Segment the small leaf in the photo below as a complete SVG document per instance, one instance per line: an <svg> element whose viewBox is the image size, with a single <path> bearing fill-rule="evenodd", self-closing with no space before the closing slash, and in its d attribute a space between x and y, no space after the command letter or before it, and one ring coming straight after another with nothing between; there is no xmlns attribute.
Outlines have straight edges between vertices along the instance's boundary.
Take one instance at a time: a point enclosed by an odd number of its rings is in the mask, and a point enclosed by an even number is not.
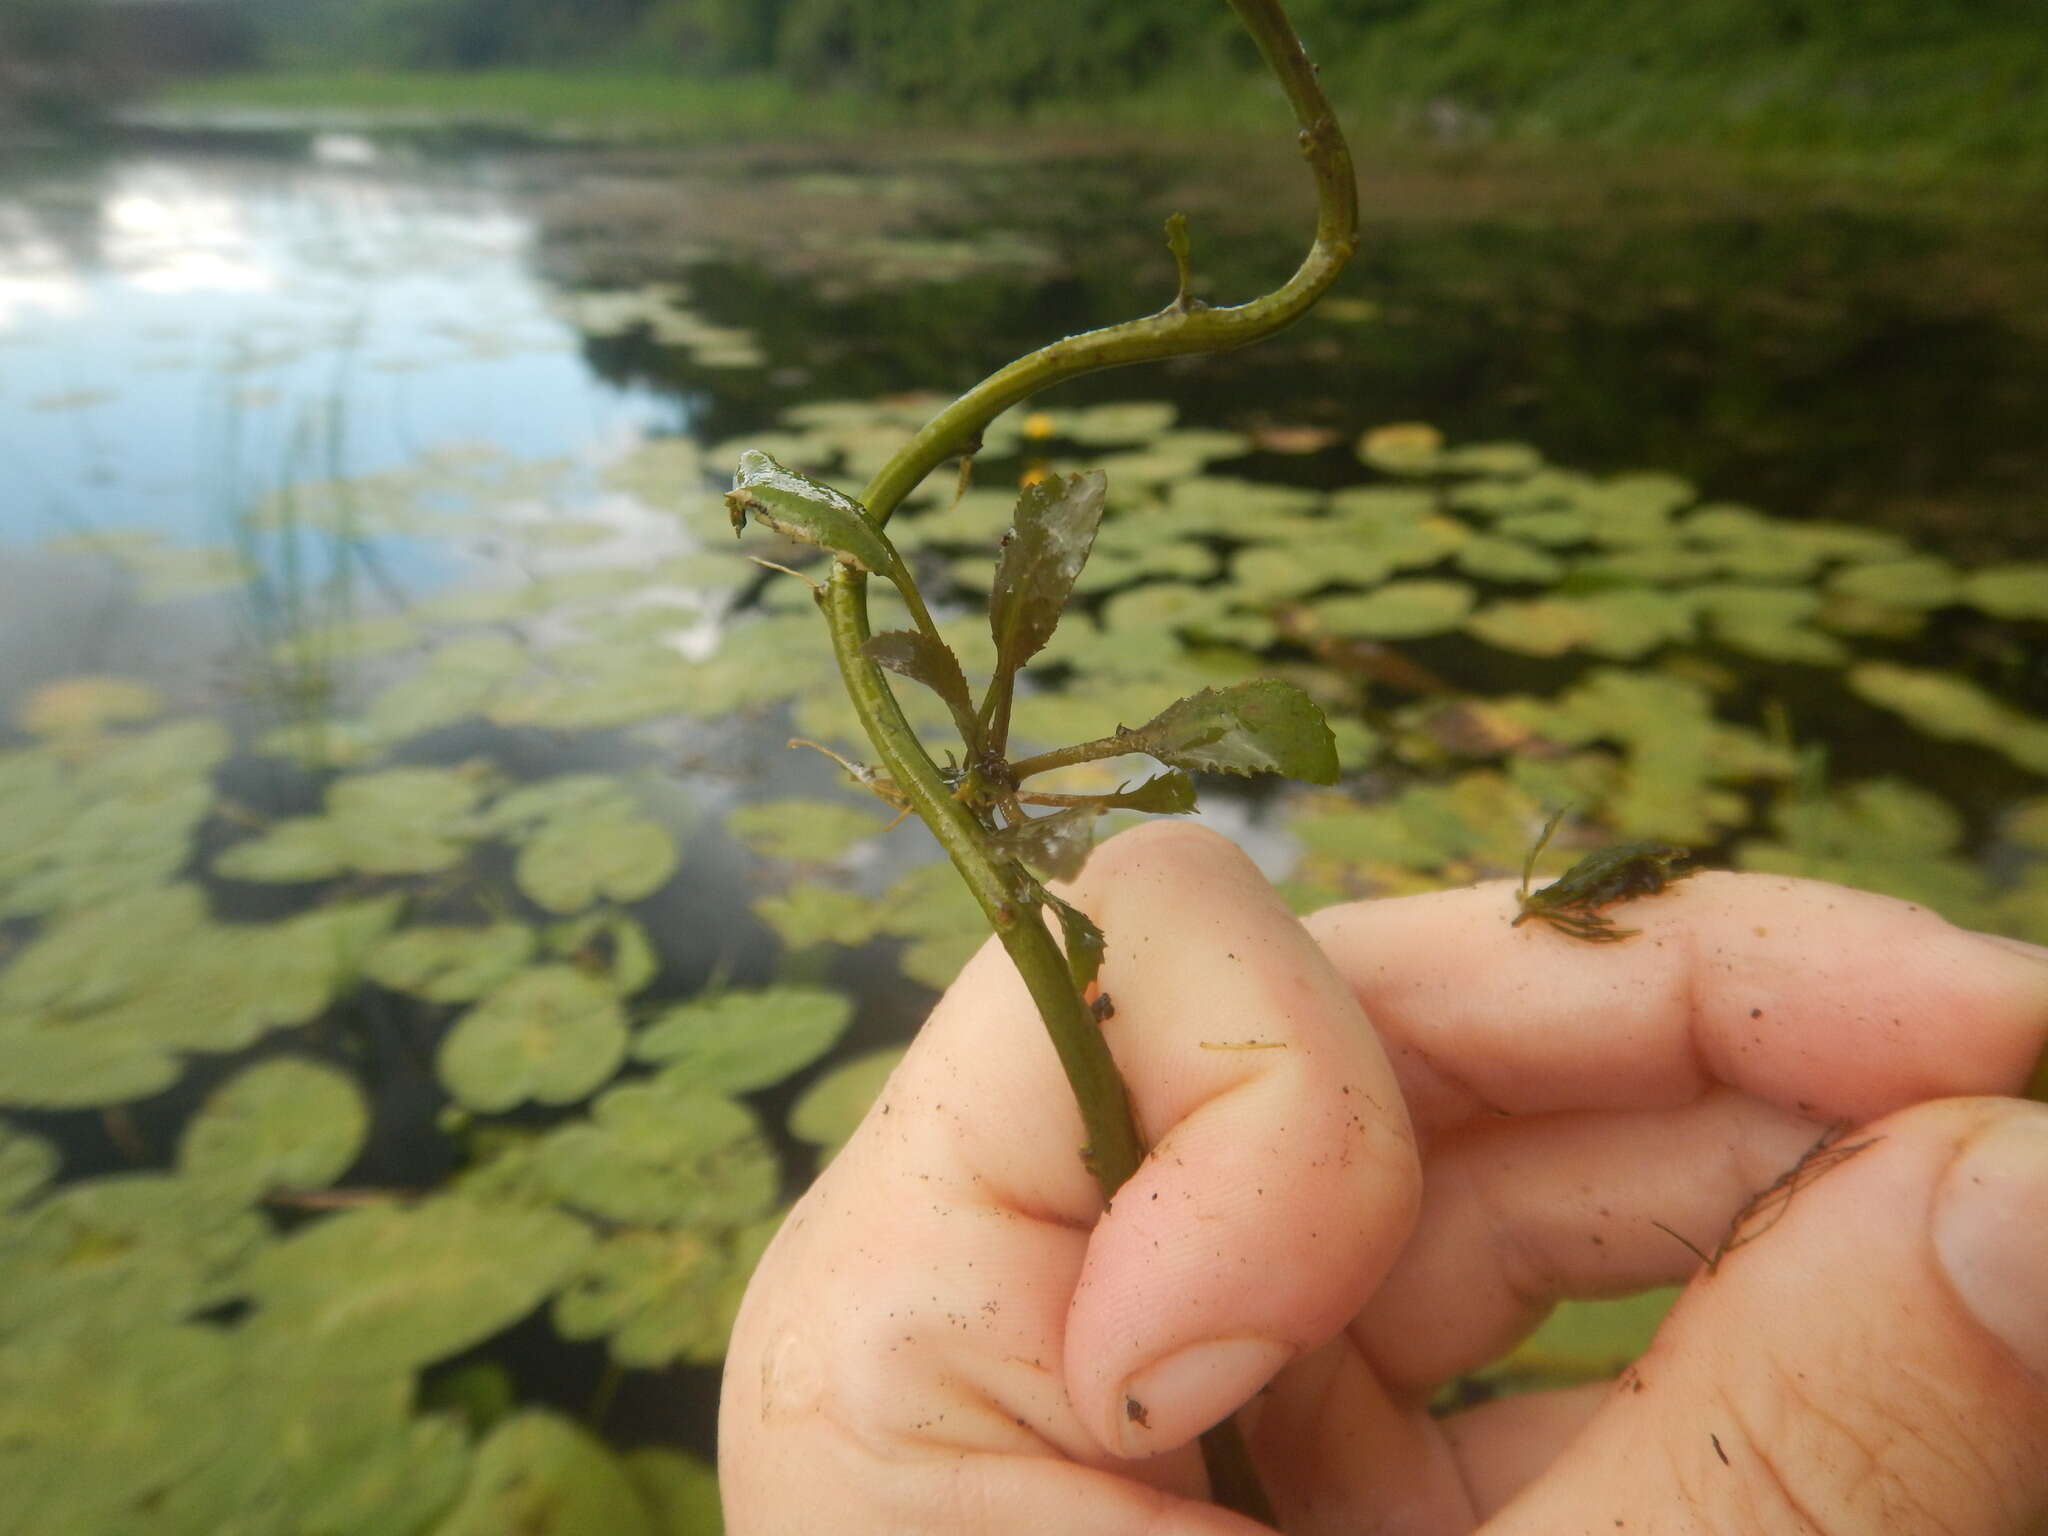
<svg viewBox="0 0 2048 1536"><path fill-rule="evenodd" d="M892 630L873 635L863 647L866 654L882 667L924 684L938 694L958 714L973 715L970 691L957 656L949 646L918 630Z"/></svg>
<svg viewBox="0 0 2048 1536"><path fill-rule="evenodd" d="M563 1125L544 1138L538 1148L538 1177L563 1203L604 1220L646 1226L725 1227L748 1222L766 1213L773 1205L781 1170L752 1113L743 1105L664 1075L610 1090L596 1102L590 1120Z"/></svg>
<svg viewBox="0 0 2048 1536"><path fill-rule="evenodd" d="M1273 772L1317 784L1334 784L1340 774L1333 735L1318 706L1296 686L1275 680L1264 679L1201 692L1176 702L1147 724L1131 730L1119 729L1118 735L1133 750L1145 752L1179 769L1241 774Z"/></svg>
<svg viewBox="0 0 2048 1536"><path fill-rule="evenodd" d="M1077 988L1084 992L1097 979L1106 947L1104 935L1096 924L1084 912L1059 898L1051 897L1062 928L1068 965Z"/></svg>
<svg viewBox="0 0 2048 1536"><path fill-rule="evenodd" d="M998 670L1006 675L1015 672L1048 641L1093 545L1103 510L1107 479L1098 471L1072 475L1056 475L1027 488L1020 497L996 567L990 603L990 628L996 643Z"/></svg>
<svg viewBox="0 0 2048 1536"><path fill-rule="evenodd" d="M1057 879L1071 879L1079 873L1094 843L1095 823L1104 808L1097 803L1063 809L1044 816L1031 818L991 836L990 847L999 858L1018 860Z"/></svg>
<svg viewBox="0 0 2048 1536"><path fill-rule="evenodd" d="M1133 790L1121 790L1105 798L1105 804L1113 807L1157 814L1187 814L1197 810L1197 791L1192 779L1183 771L1172 770L1148 779Z"/></svg>
<svg viewBox="0 0 2048 1536"><path fill-rule="evenodd" d="M765 453L750 449L742 454L733 489L725 497L736 534L743 529L747 516L796 541L828 549L845 564L862 571L889 576L901 569L892 547L859 504L832 488L787 468Z"/></svg>

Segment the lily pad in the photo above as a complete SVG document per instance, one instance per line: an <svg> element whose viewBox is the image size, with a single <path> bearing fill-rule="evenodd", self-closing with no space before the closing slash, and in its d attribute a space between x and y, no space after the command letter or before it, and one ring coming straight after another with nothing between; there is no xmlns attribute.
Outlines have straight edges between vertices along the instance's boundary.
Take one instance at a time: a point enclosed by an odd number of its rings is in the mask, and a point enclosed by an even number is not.
<svg viewBox="0 0 2048 1536"><path fill-rule="evenodd" d="M1383 639L1415 638L1456 630L1474 606L1475 596L1469 585L1453 581L1419 579L1390 582L1361 596L1324 598L1310 608L1319 623L1341 636Z"/></svg>
<svg viewBox="0 0 2048 1536"><path fill-rule="evenodd" d="M1971 573L1962 582L1960 599L1985 613L2007 619L2048 619L2048 563L2010 564Z"/></svg>
<svg viewBox="0 0 2048 1536"><path fill-rule="evenodd" d="M715 1364L725 1352L728 1331L719 1303L730 1265L723 1247L714 1237L687 1230L619 1232L601 1241L553 1303L552 1318L559 1333L570 1339L606 1338L612 1359L625 1368L656 1369L678 1362Z"/></svg>
<svg viewBox="0 0 2048 1536"><path fill-rule="evenodd" d="M468 847L456 832L481 791L474 775L459 769L400 768L342 778L328 791L326 815L286 819L257 837L229 848L215 860L215 871L227 878L270 883L296 883L330 878L348 872L378 875L432 874L460 862Z"/></svg>
<svg viewBox="0 0 2048 1536"><path fill-rule="evenodd" d="M736 840L763 857L809 863L828 863L840 858L855 845L883 831L887 823L870 812L833 802L810 799L788 799L745 804L727 814L726 829Z"/></svg>
<svg viewBox="0 0 2048 1536"><path fill-rule="evenodd" d="M628 1452L622 1460L642 1497L656 1513L656 1527L661 1536L722 1536L724 1528L715 1469L695 1457L666 1447L649 1446Z"/></svg>
<svg viewBox="0 0 2048 1536"><path fill-rule="evenodd" d="M851 1020L853 1004L840 993L794 986L724 992L669 1008L636 1037L632 1052L637 1059L666 1065L664 1075L693 1086L737 1094L781 1081L830 1050Z"/></svg>
<svg viewBox="0 0 2048 1536"><path fill-rule="evenodd" d="M625 912L602 908L551 926L543 934L547 953L560 957L592 977L603 981L621 997L630 997L644 990L659 972L660 959L645 927Z"/></svg>
<svg viewBox="0 0 2048 1536"><path fill-rule="evenodd" d="M1957 573L1944 561L1927 557L1860 563L1837 572L1828 583L1830 590L1840 595L1884 606L1918 610L1940 608L1958 600L1962 589Z"/></svg>
<svg viewBox="0 0 2048 1536"><path fill-rule="evenodd" d="M901 1047L873 1052L840 1065L811 1083L789 1112L788 1127L792 1135L819 1148L827 1158L849 1139L881 1092L892 1071L905 1054Z"/></svg>
<svg viewBox="0 0 2048 1536"><path fill-rule="evenodd" d="M851 948L866 943L876 933L879 915L873 900L837 887L806 880L783 893L759 898L751 906L755 914L773 929L790 949L799 950L824 942Z"/></svg>
<svg viewBox="0 0 2048 1536"><path fill-rule="evenodd" d="M617 994L606 984L574 966L557 964L532 968L503 984L465 1014L442 1043L437 1058L437 1074L460 1103L482 1113L500 1113L528 1100L563 1105L584 1099L615 1074L626 1055L627 1027Z"/></svg>
<svg viewBox="0 0 2048 1536"><path fill-rule="evenodd" d="M562 1416L534 1409L501 1422L476 1451L469 1483L455 1509L432 1530L433 1536L603 1536L662 1536L629 1476L603 1444Z"/></svg>
<svg viewBox="0 0 2048 1536"><path fill-rule="evenodd" d="M551 822L520 850L515 875L522 890L546 910L565 914L580 911L601 898L620 903L645 898L666 883L678 863L677 845L665 826L648 818L600 812Z"/></svg>
<svg viewBox="0 0 2048 1536"><path fill-rule="evenodd" d="M302 1361L347 1376L413 1369L460 1352L518 1321L566 1281L582 1261L591 1241L585 1225L556 1211L485 1205L445 1195L410 1208L384 1206L353 1209L310 1224L257 1255L244 1270L243 1283L257 1310L243 1326L257 1339L274 1339Z"/></svg>
<svg viewBox="0 0 2048 1536"><path fill-rule="evenodd" d="M56 1148L44 1139L0 1121L0 1213L17 1204L45 1186L56 1174L60 1161Z"/></svg>
<svg viewBox="0 0 2048 1536"><path fill-rule="evenodd" d="M409 927L384 940L367 958L366 976L385 987L439 1003L469 1002L484 995L527 963L537 946L534 931L523 923L504 921L482 926L426 925Z"/></svg>
<svg viewBox="0 0 2048 1536"><path fill-rule="evenodd" d="M248 1200L274 1188L307 1189L322 1187L340 1177L360 1154L369 1128L369 1109L354 1080L333 1068L298 1058L278 1058L249 1067L214 1091L185 1128L179 1142L178 1165L184 1177Z"/></svg>
<svg viewBox="0 0 2048 1536"><path fill-rule="evenodd" d="M560 1127L544 1138L538 1149L538 1175L564 1204L603 1220L637 1225L702 1228L735 1226L763 1215L773 1205L781 1171L752 1114L738 1102L667 1077L615 1088L598 1098L589 1121Z"/></svg>
<svg viewBox="0 0 2048 1536"><path fill-rule="evenodd" d="M503 794L474 817L477 825L486 832L519 841L553 820L578 820L586 816L631 816L640 810L638 799L627 783L616 775L593 773L572 773L524 784Z"/></svg>
<svg viewBox="0 0 2048 1536"><path fill-rule="evenodd" d="M2048 726L2005 704L1963 679L1944 673L1898 666L1890 663L1868 662L1851 668L1847 676L1852 690L1868 701L1901 716L1919 730L1938 739L1963 741L1986 747L2035 772L2048 774Z"/></svg>
<svg viewBox="0 0 2048 1536"><path fill-rule="evenodd" d="M89 736L113 725L152 718L163 711L163 699L152 686L137 680L110 676L82 675L44 684L33 692L17 712L18 724L32 735L48 738Z"/></svg>

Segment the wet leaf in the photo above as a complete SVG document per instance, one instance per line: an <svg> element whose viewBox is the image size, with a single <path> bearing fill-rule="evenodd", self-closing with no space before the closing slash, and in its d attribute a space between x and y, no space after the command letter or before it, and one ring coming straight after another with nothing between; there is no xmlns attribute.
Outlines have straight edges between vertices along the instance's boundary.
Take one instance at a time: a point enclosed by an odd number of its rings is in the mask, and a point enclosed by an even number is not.
<svg viewBox="0 0 2048 1536"><path fill-rule="evenodd" d="M356 1161L368 1134L369 1109L354 1080L336 1069L304 1059L285 1057L257 1063L216 1088L185 1128L179 1141L178 1168L186 1178L248 1201L272 1189L314 1189L335 1181Z"/></svg>
<svg viewBox="0 0 2048 1536"><path fill-rule="evenodd" d="M1339 772L1333 738L1319 708L1298 687L1274 680L1260 680L1202 692L1177 702L1145 725L1118 733L1130 746L1183 770L1247 774L1272 772L1313 783L1334 784Z"/></svg>
<svg viewBox="0 0 2048 1536"><path fill-rule="evenodd" d="M960 714L973 715L972 698L959 660L949 646L917 630L893 630L874 634L862 649L881 667L928 686Z"/></svg>
<svg viewBox="0 0 2048 1536"><path fill-rule="evenodd" d="M351 1209L310 1224L254 1257L245 1271L245 1285L257 1309L244 1326L253 1338L275 1340L303 1363L354 1376L413 1369L469 1348L521 1319L571 1276L591 1245L585 1225L556 1211L485 1205L444 1195L410 1208L380 1206Z"/></svg>
<svg viewBox="0 0 2048 1536"><path fill-rule="evenodd" d="M665 1075L650 1081L613 1088L596 1101L589 1121L562 1126L544 1138L537 1149L539 1177L563 1204L602 1220L647 1226L704 1228L736 1226L765 1214L773 1205L781 1171L752 1114L740 1103Z"/></svg>
<svg viewBox="0 0 2048 1536"><path fill-rule="evenodd" d="M872 1052L839 1065L813 1082L796 1101L789 1114L788 1127L793 1136L814 1146L827 1158L849 1139L880 1094L891 1072L905 1053L901 1047Z"/></svg>
<svg viewBox="0 0 2048 1536"><path fill-rule="evenodd" d="M431 1530L430 1536L574 1536L661 1536L630 1478L604 1445L563 1417L541 1410L530 1410L501 1422L476 1451L469 1482L456 1508Z"/></svg>
<svg viewBox="0 0 2048 1536"><path fill-rule="evenodd" d="M1095 825L1104 810L1099 804L1070 807L1028 819L989 836L988 843L992 854L999 859L1020 861L1054 878L1068 880L1078 876L1094 843Z"/></svg>
<svg viewBox="0 0 2048 1536"><path fill-rule="evenodd" d="M997 650L997 668L1001 674L1014 673L1049 640L1094 542L1102 514L1106 480L1099 472L1052 477L1023 491L997 563L990 603L990 626Z"/></svg>
<svg viewBox="0 0 2048 1536"><path fill-rule="evenodd" d="M645 898L666 883L678 863L678 850L668 829L649 818L600 812L550 822L521 849L515 871L520 888L539 905L558 914L576 913L601 898L620 903Z"/></svg>
<svg viewBox="0 0 2048 1536"><path fill-rule="evenodd" d="M678 1362L715 1364L726 1350L727 1330L719 1303L730 1265L722 1246L710 1236L686 1230L619 1232L600 1241L553 1303L552 1316L557 1331L569 1339L606 1338L613 1361L632 1369L658 1369Z"/></svg>
<svg viewBox="0 0 2048 1536"><path fill-rule="evenodd" d="M887 577L900 571L900 564L883 535L858 503L823 483L787 468L765 453L749 449L741 455L735 481L726 501L736 533L742 529L748 516L798 542L825 548L852 568Z"/></svg>
<svg viewBox="0 0 2048 1536"><path fill-rule="evenodd" d="M586 1097L615 1074L627 1053L627 1028L619 999L609 985L570 965L539 966L513 977L464 1014L438 1050L436 1068L443 1083L459 1102L482 1113L499 1113L530 1100L546 1104L568 1104Z"/></svg>
<svg viewBox="0 0 2048 1536"><path fill-rule="evenodd" d="M632 1046L635 1059L666 1065L664 1076L698 1087L733 1093L751 1091L783 1080L829 1051L852 1019L852 1002L842 994L810 987L778 987L759 990L734 990L668 1008L637 1036Z"/></svg>

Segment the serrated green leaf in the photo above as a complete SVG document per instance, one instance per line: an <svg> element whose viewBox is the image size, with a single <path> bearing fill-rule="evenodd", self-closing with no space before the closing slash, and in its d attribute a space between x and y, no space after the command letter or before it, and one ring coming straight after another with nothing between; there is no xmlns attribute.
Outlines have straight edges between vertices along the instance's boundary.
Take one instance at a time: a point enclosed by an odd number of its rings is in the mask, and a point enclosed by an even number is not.
<svg viewBox="0 0 2048 1536"><path fill-rule="evenodd" d="M467 1108L497 1114L529 1100L547 1104L569 1104L589 1095L618 1071L627 1049L627 1029L619 999L610 986L572 965L539 966L513 977L464 1014L441 1044L436 1061L438 1075L453 1096Z"/></svg>
<svg viewBox="0 0 2048 1536"><path fill-rule="evenodd" d="M878 1097L889 1076L905 1053L901 1047L876 1051L844 1063L821 1076L806 1089L790 1110L787 1125L792 1136L817 1147L827 1158L845 1144Z"/></svg>
<svg viewBox="0 0 2048 1536"><path fill-rule="evenodd" d="M257 1309L243 1326L255 1340L274 1340L303 1362L355 1376L409 1369L458 1353L507 1327L532 1310L572 1274L591 1244L584 1224L556 1211L484 1205L445 1195L413 1207L381 1206L353 1209L310 1224L255 1257L243 1272L246 1289Z"/></svg>
<svg viewBox="0 0 2048 1536"><path fill-rule="evenodd" d="M1107 481L1098 471L1052 477L1026 488L1019 499L997 563L990 600L990 624L997 651L997 668L1004 676L1015 672L1049 640L1094 542L1103 510Z"/></svg>
<svg viewBox="0 0 2048 1536"><path fill-rule="evenodd" d="M989 836L989 848L997 858L1022 862L1057 879L1071 879L1079 874L1094 843L1096 822L1103 812L1103 806L1093 804L1066 808L1026 820Z"/></svg>
<svg viewBox="0 0 2048 1536"><path fill-rule="evenodd" d="M649 896L666 882L678 863L676 843L666 827L648 818L601 812L550 822L521 849L514 872L520 888L539 905L558 914L576 913L601 898L616 902L629 902Z"/></svg>
<svg viewBox="0 0 2048 1536"><path fill-rule="evenodd" d="M1106 948L1106 940L1101 930L1086 913L1060 898L1053 897L1052 902L1061 927L1068 967L1078 990L1084 992L1097 980Z"/></svg>
<svg viewBox="0 0 2048 1536"><path fill-rule="evenodd" d="M537 946L534 931L523 923L505 921L482 926L423 925L406 928L383 941L369 955L365 968L368 978L385 987L438 1003L468 1002L484 995L526 964Z"/></svg>
<svg viewBox="0 0 2048 1536"><path fill-rule="evenodd" d="M1105 803L1116 808L1168 815L1193 813L1197 808L1197 791L1192 779L1185 773L1178 770L1151 777L1134 789L1120 790L1106 798Z"/></svg>
<svg viewBox="0 0 2048 1536"><path fill-rule="evenodd" d="M500 1423L476 1451L470 1479L457 1506L428 1536L591 1536L661 1536L630 1478L603 1444L562 1416L532 1409Z"/></svg>
<svg viewBox="0 0 2048 1536"><path fill-rule="evenodd" d="M826 549L842 562L860 570L889 577L901 571L900 564L885 537L858 503L829 486L788 468L763 452L748 450L742 454L733 487L725 499L736 534L742 530L748 516L793 540Z"/></svg>
<svg viewBox="0 0 2048 1536"><path fill-rule="evenodd" d="M958 714L973 715L972 697L958 658L948 645L919 630L890 630L871 635L862 650L881 667L930 687Z"/></svg>
<svg viewBox="0 0 2048 1536"><path fill-rule="evenodd" d="M177 1167L186 1178L248 1201L274 1188L313 1189L333 1182L353 1163L363 1147L369 1128L369 1109L355 1081L334 1068L303 1059L287 1057L256 1063L214 1090L180 1136Z"/></svg>
<svg viewBox="0 0 2048 1536"><path fill-rule="evenodd" d="M779 1165L746 1106L665 1076L612 1089L596 1101L590 1121L559 1127L538 1145L536 1169L544 1184L562 1203L604 1220L647 1226L729 1227L753 1220L772 1208L780 1177Z"/></svg>
<svg viewBox="0 0 2048 1536"><path fill-rule="evenodd" d="M695 1086L726 1092L745 1092L781 1081L830 1050L852 1018L852 1002L840 993L802 986L725 992L669 1008L635 1038L632 1052L637 1059L666 1065L664 1076Z"/></svg>
<svg viewBox="0 0 2048 1536"><path fill-rule="evenodd" d="M1204 691L1176 702L1145 725L1116 733L1130 747L1183 770L1248 774L1272 772L1318 784L1334 784L1339 775L1334 739L1319 707L1299 688L1277 680L1263 679Z"/></svg>

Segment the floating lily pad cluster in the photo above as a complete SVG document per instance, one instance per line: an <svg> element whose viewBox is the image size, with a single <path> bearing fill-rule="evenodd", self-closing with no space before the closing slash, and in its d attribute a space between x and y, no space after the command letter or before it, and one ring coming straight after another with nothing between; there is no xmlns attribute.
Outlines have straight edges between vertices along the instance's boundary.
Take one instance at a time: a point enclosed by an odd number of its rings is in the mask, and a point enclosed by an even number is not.
<svg viewBox="0 0 2048 1536"><path fill-rule="evenodd" d="M279 665L314 650L342 681L300 715L237 735L124 677L62 679L22 701L0 762L0 1481L11 1493L0 1530L701 1531L716 1529L709 1469L673 1449L618 1453L588 1426L530 1403L492 1344L531 1315L634 1371L716 1362L743 1284L790 1191L761 1103L784 1106L786 1140L828 1156L850 1135L901 1053L818 981L856 948L937 990L987 938L980 912L919 832L825 761L768 791L727 789L714 856L686 850L673 782L675 723L810 738L856 760L858 736L804 583L689 542L716 527L724 449L667 439L611 463L604 483L686 532L662 555L520 510L541 574L285 638ZM1304 438L1330 489L1248 477L1277 438L1181 425L1164 403L1015 411L991 426L971 484L933 480L888 530L940 603L935 631L970 677L1028 655L1011 722L1028 751L1127 732L1130 755L1076 764L1041 782L1078 795L1130 794L1158 765L1224 776L1270 765L1215 746L1214 700L1257 704L1254 678L1280 677L1329 713L1341 785L1250 803L1299 853L1286 891L1302 907L1513 873L1551 810L1576 808L1551 864L1610 837L1678 841L1734 866L1839 879L1929 903L1954 919L2048 942L2048 745L2024 667L2048 624L2048 569L1957 570L1887 535L1706 503L1670 476L1575 474L1518 445L1451 446L1420 426L1368 433L1353 456ZM309 488L258 519L452 537L468 506L561 485L560 471L448 453L383 487ZM1021 481L1063 495L1082 466L1106 469L1106 509L1056 632L1013 596L1009 631L987 620ZM736 901L782 979L682 996L665 964L667 903L717 868L744 872ZM747 445L855 489L933 402L811 402ZM515 771L498 741L670 752L652 772ZM903 639L883 664L940 685L898 691L920 729L949 730L952 686L934 651ZM455 1172L415 1188L364 1182L382 1144L410 1136L449 1148ZM1629 1351L1593 1336L1570 1360L1533 1341L1515 1369L1555 1378ZM137 1157L133 1172L78 1176L81 1146ZM287 804L250 803L263 760L299 789ZM815 547L749 547L820 578ZM876 630L914 633L877 582ZM435 1086L394 1093L394 1050ZM1183 810L1172 782L1144 808ZM649 323L623 303L602 326Z"/></svg>

